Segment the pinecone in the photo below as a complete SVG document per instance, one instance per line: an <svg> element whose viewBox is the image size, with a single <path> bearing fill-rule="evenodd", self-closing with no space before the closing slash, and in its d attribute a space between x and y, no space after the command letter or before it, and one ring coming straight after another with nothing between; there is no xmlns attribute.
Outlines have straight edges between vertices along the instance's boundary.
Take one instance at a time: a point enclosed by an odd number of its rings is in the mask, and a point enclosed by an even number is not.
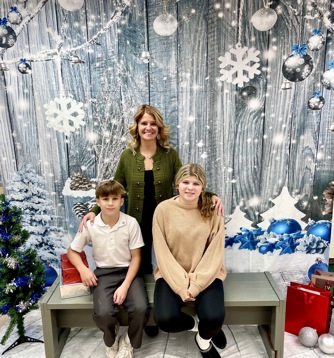
<svg viewBox="0 0 334 358"><path fill-rule="evenodd" d="M70 177L71 180L70 185L70 189L73 190L80 190L87 191L91 189L92 187L91 179L81 174L75 174Z"/></svg>
<svg viewBox="0 0 334 358"><path fill-rule="evenodd" d="M84 203L76 202L78 203L74 203L72 209L77 218L81 220L83 217L89 210L88 204Z"/></svg>
<svg viewBox="0 0 334 358"><path fill-rule="evenodd" d="M324 214L331 214L333 209L334 190L334 181L333 181L329 183L327 189L323 192L323 196L325 200L324 210Z"/></svg>

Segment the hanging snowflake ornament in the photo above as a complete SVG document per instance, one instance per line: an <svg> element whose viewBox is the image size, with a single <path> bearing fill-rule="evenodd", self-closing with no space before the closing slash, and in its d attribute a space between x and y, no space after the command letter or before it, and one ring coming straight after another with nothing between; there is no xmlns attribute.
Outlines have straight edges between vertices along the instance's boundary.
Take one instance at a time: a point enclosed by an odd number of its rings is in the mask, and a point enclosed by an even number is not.
<svg viewBox="0 0 334 358"><path fill-rule="evenodd" d="M321 80L322 85L327 89L332 90L334 89L334 61L329 61L328 70L323 73Z"/></svg>
<svg viewBox="0 0 334 358"><path fill-rule="evenodd" d="M217 59L222 62L219 67L221 68L220 72L222 75L219 79L222 81L226 81L233 84L237 84L239 87L243 87L245 82L249 82L249 80L254 78L254 75L260 74L260 70L258 70L260 60L258 56L260 52L254 48L242 47L240 43L237 43L236 48L232 48L229 52L225 52L225 56L221 56ZM248 72L248 77L244 74Z"/></svg>
<svg viewBox="0 0 334 358"><path fill-rule="evenodd" d="M292 82L299 82L305 80L311 73L313 69L313 61L312 57L307 54L307 45L303 43L300 47L297 43L291 47L293 52L284 62L282 68L282 72L284 77L288 80Z"/></svg>
<svg viewBox="0 0 334 358"><path fill-rule="evenodd" d="M56 98L48 104L44 105L46 109L46 119L48 122L47 126L65 134L68 135L81 127L79 126L86 124L83 120L85 114L82 109L83 103L78 102L70 97L63 97L59 98Z"/></svg>
<svg viewBox="0 0 334 358"><path fill-rule="evenodd" d="M322 34L321 29L313 29L312 31L312 35L309 39L307 43L308 47L311 51L315 51L320 49L323 47L325 40L323 35Z"/></svg>

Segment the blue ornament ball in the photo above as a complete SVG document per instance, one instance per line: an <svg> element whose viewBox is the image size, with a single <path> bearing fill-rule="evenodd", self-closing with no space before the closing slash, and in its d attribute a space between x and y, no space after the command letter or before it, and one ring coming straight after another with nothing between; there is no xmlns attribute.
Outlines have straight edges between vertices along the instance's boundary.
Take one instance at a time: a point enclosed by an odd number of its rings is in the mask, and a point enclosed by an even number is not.
<svg viewBox="0 0 334 358"><path fill-rule="evenodd" d="M292 219L280 219L276 220L273 220L267 230L268 232L272 232L278 234L290 234L295 233L302 230L301 226L296 220Z"/></svg>
<svg viewBox="0 0 334 358"><path fill-rule="evenodd" d="M45 283L45 287L48 287L52 285L56 279L57 279L58 275L57 271L50 265L45 265L45 275L46 279Z"/></svg>
<svg viewBox="0 0 334 358"><path fill-rule="evenodd" d="M258 247L259 253L263 254L263 255L274 251L274 244L268 243L265 243Z"/></svg>
<svg viewBox="0 0 334 358"><path fill-rule="evenodd" d="M330 242L331 234L331 222L327 220L321 220L310 224L310 225L307 231L307 235L311 235L311 234L324 240L328 242Z"/></svg>
<svg viewBox="0 0 334 358"><path fill-rule="evenodd" d="M317 259L315 264L311 265L308 271L308 276L311 281L312 279L312 274L314 274L316 270L327 271L328 271L329 267L327 263L323 262L322 261L321 259Z"/></svg>

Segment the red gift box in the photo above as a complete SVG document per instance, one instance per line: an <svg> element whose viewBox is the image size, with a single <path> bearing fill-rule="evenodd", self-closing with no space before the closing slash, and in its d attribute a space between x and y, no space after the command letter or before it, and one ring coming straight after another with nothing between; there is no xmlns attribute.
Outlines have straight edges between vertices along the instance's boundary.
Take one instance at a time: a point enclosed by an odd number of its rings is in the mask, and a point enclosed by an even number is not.
<svg viewBox="0 0 334 358"><path fill-rule="evenodd" d="M61 257L61 263L62 279L62 283L65 284L70 284L81 283L82 281L80 275L80 274L73 264L68 260L67 254L62 254ZM84 264L88 267L89 267L85 252L83 250L80 254L80 255Z"/></svg>
<svg viewBox="0 0 334 358"><path fill-rule="evenodd" d="M305 285L293 282L287 287L286 310L285 331L298 336L300 330L304 327L310 327L315 329L319 336L324 333L328 333L329 328L330 296L330 292L310 285Z"/></svg>

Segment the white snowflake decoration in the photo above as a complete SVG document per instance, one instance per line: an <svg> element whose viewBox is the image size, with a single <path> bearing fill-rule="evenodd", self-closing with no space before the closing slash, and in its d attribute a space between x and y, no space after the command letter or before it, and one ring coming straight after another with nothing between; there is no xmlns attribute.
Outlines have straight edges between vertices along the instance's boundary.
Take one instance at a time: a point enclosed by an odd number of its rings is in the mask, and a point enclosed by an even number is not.
<svg viewBox="0 0 334 358"><path fill-rule="evenodd" d="M84 125L86 123L82 120L86 114L82 109L83 103L78 102L70 97L62 97L60 98L56 98L48 104L44 105L46 109L46 119L48 122L47 126L65 134L68 135L73 132L81 126L79 125Z"/></svg>
<svg viewBox="0 0 334 358"><path fill-rule="evenodd" d="M230 52L226 52L224 58L222 55L218 59L222 62L219 67L221 68L220 72L222 75L219 79L222 81L226 81L233 84L237 84L239 87L243 87L245 82L249 82L249 79L253 79L255 74L260 74L258 67L261 65L258 63L260 60L258 56L260 52L254 48L242 47L237 43L236 48L231 48ZM244 73L248 73L248 78ZM235 59L231 57L234 55Z"/></svg>

